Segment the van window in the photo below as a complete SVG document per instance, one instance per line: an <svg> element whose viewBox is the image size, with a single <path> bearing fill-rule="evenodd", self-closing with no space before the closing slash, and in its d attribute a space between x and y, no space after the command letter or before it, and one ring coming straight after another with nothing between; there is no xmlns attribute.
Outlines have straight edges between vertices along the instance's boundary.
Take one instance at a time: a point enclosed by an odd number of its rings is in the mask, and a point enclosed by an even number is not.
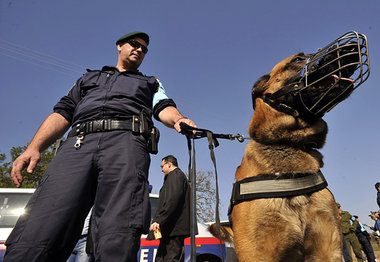
<svg viewBox="0 0 380 262"><path fill-rule="evenodd" d="M155 212L157 208L158 202L158 198L150 196L151 212L151 221L152 223L155 213Z"/></svg>
<svg viewBox="0 0 380 262"><path fill-rule="evenodd" d="M32 194L28 193L0 193L0 228L13 228L19 217L24 212L24 208L29 200Z"/></svg>

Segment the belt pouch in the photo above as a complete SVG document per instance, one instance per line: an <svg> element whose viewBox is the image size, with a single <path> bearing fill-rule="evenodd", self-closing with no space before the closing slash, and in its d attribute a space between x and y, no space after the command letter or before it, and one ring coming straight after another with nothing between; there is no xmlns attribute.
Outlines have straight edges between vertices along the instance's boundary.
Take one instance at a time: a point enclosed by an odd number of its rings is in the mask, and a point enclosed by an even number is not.
<svg viewBox="0 0 380 262"><path fill-rule="evenodd" d="M141 124L140 117L137 115L133 115L132 118L132 123L131 128L132 134L137 135L141 134L140 133L140 122Z"/></svg>
<svg viewBox="0 0 380 262"><path fill-rule="evenodd" d="M148 141L148 152L152 154L157 154L158 152L158 143L160 135L158 128L157 128L153 126L151 129L150 134Z"/></svg>

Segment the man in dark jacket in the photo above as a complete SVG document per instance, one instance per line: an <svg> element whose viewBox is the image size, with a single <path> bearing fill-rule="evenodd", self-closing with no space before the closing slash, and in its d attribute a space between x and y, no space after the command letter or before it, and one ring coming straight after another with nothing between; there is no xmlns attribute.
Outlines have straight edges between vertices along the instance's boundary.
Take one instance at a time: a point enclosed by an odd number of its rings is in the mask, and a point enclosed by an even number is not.
<svg viewBox="0 0 380 262"><path fill-rule="evenodd" d="M184 261L184 239L190 235L190 188L188 180L184 173L178 168L177 160L174 156L170 155L162 159L161 169L165 176L163 185L160 190L158 206L150 229L156 233L161 232L162 236L155 260L156 262L167 261L173 262L176 261Z"/></svg>

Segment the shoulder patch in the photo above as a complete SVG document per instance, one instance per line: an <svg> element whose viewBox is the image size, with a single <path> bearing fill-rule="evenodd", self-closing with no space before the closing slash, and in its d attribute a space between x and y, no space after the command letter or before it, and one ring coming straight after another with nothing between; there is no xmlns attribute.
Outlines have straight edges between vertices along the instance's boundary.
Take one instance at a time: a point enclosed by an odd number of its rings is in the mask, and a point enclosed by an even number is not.
<svg viewBox="0 0 380 262"><path fill-rule="evenodd" d="M159 79L156 77L155 78L158 84L157 91L161 88L163 88L163 86Z"/></svg>
<svg viewBox="0 0 380 262"><path fill-rule="evenodd" d="M77 82L75 82L68 92L67 95L69 95L70 91L76 86Z"/></svg>

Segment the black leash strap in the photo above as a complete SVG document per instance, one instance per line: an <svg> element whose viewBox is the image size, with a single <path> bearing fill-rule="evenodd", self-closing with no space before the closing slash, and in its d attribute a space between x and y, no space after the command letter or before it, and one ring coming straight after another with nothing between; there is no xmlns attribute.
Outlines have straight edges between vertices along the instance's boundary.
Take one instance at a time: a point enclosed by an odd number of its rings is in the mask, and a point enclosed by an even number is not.
<svg viewBox="0 0 380 262"><path fill-rule="evenodd" d="M196 187L196 179L195 156L195 140L203 137L207 137L209 144L210 156L213 163L215 172L216 188L216 199L215 216L216 230L220 241L219 243L222 262L224 262L222 243L220 232L219 200L218 177L217 171L215 154L213 149L219 145L217 138L228 139L233 140L236 138L239 142L243 142L245 140L244 136L239 134L236 136L229 134L215 134L209 130L192 127L184 123L180 123L180 127L187 136L187 140L189 156L189 175L192 186L191 203L192 210L191 211L191 261L196 262L195 238L196 224ZM191 155L192 146L190 136L193 141L193 158ZM194 135L194 131L196 131Z"/></svg>
<svg viewBox="0 0 380 262"><path fill-rule="evenodd" d="M193 139L193 159L191 153L192 149L191 140L189 136L185 136L187 137L188 150L189 156L189 163L188 168L189 178L191 187L190 208L191 206L190 219L190 229L191 251L191 260L189 261L195 262L196 260L196 253L195 236L197 233L197 229L196 208L196 176L195 155L195 144Z"/></svg>

